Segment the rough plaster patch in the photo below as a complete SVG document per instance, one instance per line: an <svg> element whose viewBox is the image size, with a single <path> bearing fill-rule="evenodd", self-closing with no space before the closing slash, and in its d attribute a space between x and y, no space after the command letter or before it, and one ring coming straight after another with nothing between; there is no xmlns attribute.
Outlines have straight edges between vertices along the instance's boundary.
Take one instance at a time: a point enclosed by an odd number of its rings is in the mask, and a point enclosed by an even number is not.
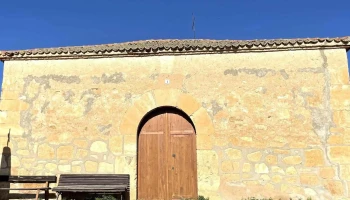
<svg viewBox="0 0 350 200"><path fill-rule="evenodd" d="M84 115L86 115L90 110L91 112L92 106L93 104L95 99L93 98L88 98L87 101L87 103L85 107Z"/></svg>
<svg viewBox="0 0 350 200"><path fill-rule="evenodd" d="M263 77L270 73L273 75L277 74L276 73L276 71L271 69L261 68L262 69L254 68L241 68L239 69L227 69L224 71L224 75L231 75L236 76L240 73L243 73L251 75L256 75L258 77Z"/></svg>
<svg viewBox="0 0 350 200"><path fill-rule="evenodd" d="M101 78L96 76L92 76L94 77L91 77L93 83L95 84L99 84L101 82Z"/></svg>
<svg viewBox="0 0 350 200"><path fill-rule="evenodd" d="M323 67L313 68L306 68L298 69L298 72L302 72L313 73L324 73L325 71L324 65Z"/></svg>
<svg viewBox="0 0 350 200"><path fill-rule="evenodd" d="M109 125L100 125L98 126L98 130L102 133L111 128L112 126L112 124L107 124ZM106 132L109 133L109 131Z"/></svg>
<svg viewBox="0 0 350 200"><path fill-rule="evenodd" d="M153 73L155 74L151 74L150 77L150 78L154 80L160 75L157 73Z"/></svg>
<svg viewBox="0 0 350 200"><path fill-rule="evenodd" d="M289 76L285 70L286 69L282 69L281 71L280 69L280 73L285 80L289 79Z"/></svg>
<svg viewBox="0 0 350 200"><path fill-rule="evenodd" d="M130 102L131 102L132 94L130 93L126 93L125 96L125 101Z"/></svg>
<svg viewBox="0 0 350 200"><path fill-rule="evenodd" d="M103 83L114 83L119 84L117 83L125 82L125 80L122 73L118 72L120 73L117 72L111 75L102 74L102 75L101 79Z"/></svg>
<svg viewBox="0 0 350 200"><path fill-rule="evenodd" d="M42 113L46 110L47 106L51 103L49 101L45 101L45 103L43 105L41 109L41 113Z"/></svg>
<svg viewBox="0 0 350 200"><path fill-rule="evenodd" d="M214 99L211 103L212 105L212 113L214 117L219 111L223 110L224 109L220 106L219 105Z"/></svg>
<svg viewBox="0 0 350 200"><path fill-rule="evenodd" d="M72 103L72 97L76 95L75 94L73 91L69 90L65 92L64 93L64 97L65 101L69 101L67 102Z"/></svg>

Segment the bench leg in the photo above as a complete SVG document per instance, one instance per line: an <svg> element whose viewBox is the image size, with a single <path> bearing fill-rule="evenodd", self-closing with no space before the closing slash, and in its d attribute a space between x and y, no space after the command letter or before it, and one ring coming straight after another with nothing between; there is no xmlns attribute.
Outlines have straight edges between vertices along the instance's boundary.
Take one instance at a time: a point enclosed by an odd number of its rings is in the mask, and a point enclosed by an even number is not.
<svg viewBox="0 0 350 200"><path fill-rule="evenodd" d="M49 191L47 188L45 191L45 200L48 200L49 198ZM46 187L49 188L49 184L50 183L46 182Z"/></svg>
<svg viewBox="0 0 350 200"><path fill-rule="evenodd" d="M41 190L37 190L36 195L36 196L35 200L38 200L39 195L39 191Z"/></svg>

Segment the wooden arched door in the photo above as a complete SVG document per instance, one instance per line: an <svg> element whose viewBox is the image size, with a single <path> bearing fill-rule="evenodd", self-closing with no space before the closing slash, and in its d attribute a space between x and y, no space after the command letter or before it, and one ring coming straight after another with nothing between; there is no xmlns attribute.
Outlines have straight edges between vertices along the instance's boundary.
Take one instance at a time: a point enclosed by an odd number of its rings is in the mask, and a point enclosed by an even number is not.
<svg viewBox="0 0 350 200"><path fill-rule="evenodd" d="M168 200L186 198L197 198L197 174L195 130L187 115L176 109L168 108L159 108L146 117L146 118L141 124L138 141L138 199L143 199L147 200L156 199L161 199Z"/></svg>

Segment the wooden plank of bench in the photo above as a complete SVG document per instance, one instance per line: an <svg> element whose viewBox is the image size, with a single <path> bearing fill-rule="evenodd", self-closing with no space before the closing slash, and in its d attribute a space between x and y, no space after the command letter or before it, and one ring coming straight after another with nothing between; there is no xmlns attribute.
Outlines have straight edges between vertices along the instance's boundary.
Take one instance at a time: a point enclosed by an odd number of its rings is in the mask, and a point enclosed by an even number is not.
<svg viewBox="0 0 350 200"><path fill-rule="evenodd" d="M48 190L52 188L50 188L0 188L0 190Z"/></svg>

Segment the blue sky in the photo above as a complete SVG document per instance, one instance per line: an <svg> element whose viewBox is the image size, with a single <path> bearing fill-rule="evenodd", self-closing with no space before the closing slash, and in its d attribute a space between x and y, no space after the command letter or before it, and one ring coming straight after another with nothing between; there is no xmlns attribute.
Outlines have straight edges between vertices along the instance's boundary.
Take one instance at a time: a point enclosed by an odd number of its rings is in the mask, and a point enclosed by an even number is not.
<svg viewBox="0 0 350 200"><path fill-rule="evenodd" d="M36 0L31 1L25 0L1 1L0 19L1 23L0 34L0 50L7 50L77 45L99 44L150 39L162 39L175 38L180 39L193 38L193 33L191 29L192 13L196 15L196 38L213 39L264 39L287 38L322 37L336 37L350 35L350 0L245 0L222 0L202 1L196 0L160 1L150 0L144 1L98 0L62 0L58 1ZM0 82L2 79L3 63L0 63Z"/></svg>

